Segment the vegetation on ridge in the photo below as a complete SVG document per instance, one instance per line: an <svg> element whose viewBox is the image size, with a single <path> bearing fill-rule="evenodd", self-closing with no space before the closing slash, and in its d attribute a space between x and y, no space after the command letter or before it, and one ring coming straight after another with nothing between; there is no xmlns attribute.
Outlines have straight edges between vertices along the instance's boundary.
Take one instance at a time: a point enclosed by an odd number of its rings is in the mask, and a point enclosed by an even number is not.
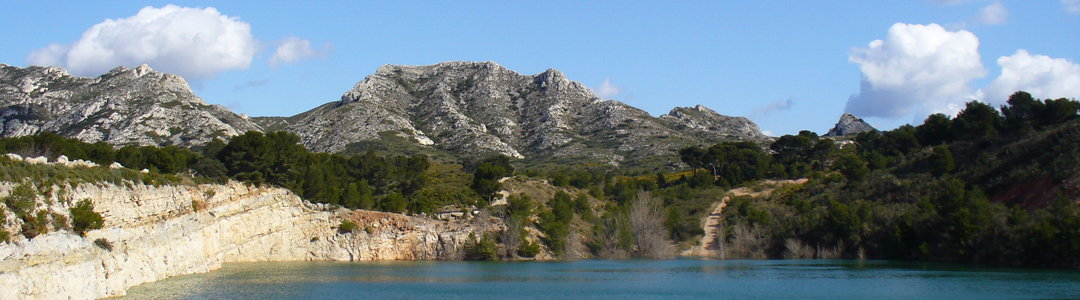
<svg viewBox="0 0 1080 300"><path fill-rule="evenodd" d="M1080 268L1080 209L1077 202L1080 192L1080 139L1079 102L1067 99L1039 100L1019 91L1001 108L971 101L956 117L933 114L921 125L836 138L822 137L810 131L780 137L764 148L755 142L725 142L705 147L687 147L678 151L679 159L690 168L657 170L571 165L541 171L522 167L523 162L497 155L459 164L423 156L381 156L372 150L352 155L313 153L300 145L298 136L284 132L250 132L225 141L216 140L197 150L174 147L127 147L116 149L104 144L88 144L50 134L0 140L0 150L25 155L66 156L106 164L115 161L150 173L90 167L68 172L56 167L17 168L6 158L0 160L0 178L9 181L32 180L6 198L4 208L27 221L29 234L48 226L16 196L20 193L39 193L46 179L151 183L218 182L228 179L284 187L311 201L346 207L418 214L479 209L504 220L504 230L474 235L465 250L467 259L531 258L546 252L558 257L663 257L701 243L705 233L702 221L731 188L773 189L772 193L756 196L730 196L723 211L718 243L723 258L861 258L948 261L1010 266ZM769 185L762 181L807 178L805 184ZM86 221L72 212L72 222L82 224ZM361 227L342 223L342 230Z"/></svg>

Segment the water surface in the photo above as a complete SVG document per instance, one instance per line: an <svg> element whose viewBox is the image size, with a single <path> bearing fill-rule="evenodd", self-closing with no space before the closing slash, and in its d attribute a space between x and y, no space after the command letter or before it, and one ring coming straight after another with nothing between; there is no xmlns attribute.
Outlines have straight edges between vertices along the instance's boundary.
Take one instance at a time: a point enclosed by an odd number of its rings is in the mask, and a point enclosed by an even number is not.
<svg viewBox="0 0 1080 300"><path fill-rule="evenodd" d="M658 261L641 260L615 261L594 260L561 262L292 262L224 264L222 269L214 272L176 277L131 288L124 299L525 299L878 299L1080 299L1080 272L1047 270L992 269L943 264L874 261L806 260L727 261L713 260L678 259Z"/></svg>

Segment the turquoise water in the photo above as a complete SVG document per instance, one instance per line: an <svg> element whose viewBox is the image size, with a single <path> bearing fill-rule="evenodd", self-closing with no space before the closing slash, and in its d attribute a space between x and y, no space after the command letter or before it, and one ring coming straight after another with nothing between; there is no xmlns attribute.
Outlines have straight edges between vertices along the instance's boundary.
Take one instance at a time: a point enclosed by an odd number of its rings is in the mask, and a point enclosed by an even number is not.
<svg viewBox="0 0 1080 300"><path fill-rule="evenodd" d="M594 260L558 262L324 262L233 263L213 272L172 278L131 288L126 299L625 299L962 299L1080 299L1080 272L1044 270L990 269L941 264L872 261L806 260L730 261L685 259L656 261L643 260L613 261Z"/></svg>

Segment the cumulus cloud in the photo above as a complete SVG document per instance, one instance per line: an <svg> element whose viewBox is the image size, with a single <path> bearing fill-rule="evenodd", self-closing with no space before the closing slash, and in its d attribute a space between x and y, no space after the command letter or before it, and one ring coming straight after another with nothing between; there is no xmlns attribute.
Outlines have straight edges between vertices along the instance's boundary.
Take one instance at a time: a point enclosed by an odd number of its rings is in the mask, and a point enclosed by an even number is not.
<svg viewBox="0 0 1080 300"><path fill-rule="evenodd" d="M1008 11L1005 6L998 2L993 3L980 9L979 13L974 17L974 21L978 24L989 25L997 25L1005 23L1007 21Z"/></svg>
<svg viewBox="0 0 1080 300"><path fill-rule="evenodd" d="M612 84L609 76L600 86L594 89L594 93L599 97L605 99L611 99L621 94L624 89L623 87Z"/></svg>
<svg viewBox="0 0 1080 300"><path fill-rule="evenodd" d="M987 75L978 51L979 39L972 33L964 30L949 31L937 24L919 25L898 23L891 26L885 39L872 41L866 48L854 48L849 57L849 62L859 65L862 75L859 93L849 96L845 111L863 117L879 117L893 120L913 114L926 115L939 112L952 114L959 110L966 101L975 95L969 84L972 80Z"/></svg>
<svg viewBox="0 0 1080 300"><path fill-rule="evenodd" d="M316 58L324 58L333 48L333 44L328 42L324 46L322 50L317 50L311 46L311 40L303 39L293 36L289 36L278 42L278 47L269 61L272 67L282 63L286 64L298 61Z"/></svg>
<svg viewBox="0 0 1080 300"><path fill-rule="evenodd" d="M1071 14L1080 14L1080 0L1061 0L1061 2L1065 11Z"/></svg>
<svg viewBox="0 0 1080 300"><path fill-rule="evenodd" d="M996 61L1002 70L1001 75L984 88L978 92L978 98L985 102L1001 105L1006 103L1008 96L1019 90L1025 91L1037 98L1073 98L1080 99L1080 65L1061 58L1057 59L1042 55L1031 55L1025 50L1021 49L1011 56L1002 56Z"/></svg>
<svg viewBox="0 0 1080 300"><path fill-rule="evenodd" d="M26 59L28 63L36 65L51 65L64 67L74 74L88 76L99 75L118 66L134 66L145 63L160 71L177 74L189 79L206 79L224 71L248 68L260 44L251 34L251 26L237 18L224 15L214 8L191 8L168 5L162 8L146 7L133 16L114 20L108 19L84 32L79 40L70 44L53 44L30 53Z"/></svg>
<svg viewBox="0 0 1080 300"><path fill-rule="evenodd" d="M788 98L788 99L781 101L774 102L754 110L754 116L766 117L776 112L789 110L793 107L794 103L792 98Z"/></svg>

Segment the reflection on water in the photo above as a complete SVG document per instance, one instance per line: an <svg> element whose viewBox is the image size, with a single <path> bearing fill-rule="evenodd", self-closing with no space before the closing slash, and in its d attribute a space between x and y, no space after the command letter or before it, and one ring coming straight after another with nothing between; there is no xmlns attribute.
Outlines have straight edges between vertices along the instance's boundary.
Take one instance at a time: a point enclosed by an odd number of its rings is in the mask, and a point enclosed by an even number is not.
<svg viewBox="0 0 1080 300"><path fill-rule="evenodd" d="M124 299L486 299L494 298L537 299L671 299L840 299L861 298L884 299L1080 299L1080 272L1040 270L984 269L953 265L872 261L804 260L731 261L680 259L660 261L639 260L617 261L525 262L299 262L225 264L220 271L172 278L131 288Z"/></svg>

